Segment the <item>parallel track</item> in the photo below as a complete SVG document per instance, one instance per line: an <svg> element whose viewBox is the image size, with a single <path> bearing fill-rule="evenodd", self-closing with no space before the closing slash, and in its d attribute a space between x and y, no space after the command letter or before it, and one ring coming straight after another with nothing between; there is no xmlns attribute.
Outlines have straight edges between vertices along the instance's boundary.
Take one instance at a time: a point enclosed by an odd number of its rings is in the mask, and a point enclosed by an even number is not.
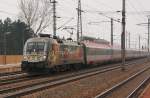
<svg viewBox="0 0 150 98"><path fill-rule="evenodd" d="M46 88L56 86L70 82L84 78L96 75L102 73L115 70L118 69L122 68L120 67L122 66L116 66L114 67L110 67L100 68L96 68L92 70L88 71L78 72L71 74L62 76L62 77L54 79L50 79L44 80L40 82L35 83L27 84L21 86L9 88L4 89L6 88L0 90L0 95L3 97L10 98L24 95L25 94L31 93L35 91L41 90ZM134 64L136 63L131 63Z"/></svg>
<svg viewBox="0 0 150 98"><path fill-rule="evenodd" d="M119 98L138 98L134 96L139 88L140 88L139 85L139 84L142 85L144 85L142 84L146 82L144 81L148 81L150 77L150 67L148 67L143 70L138 72L127 79L117 84L111 88L106 90L106 91L103 92L96 96L95 98L115 98L119 96ZM142 77L145 79L140 79L140 77ZM131 90L132 92L132 93L130 92ZM133 85L130 84L132 83ZM135 85L136 84L138 85Z"/></svg>
<svg viewBox="0 0 150 98"><path fill-rule="evenodd" d="M27 75L21 75L23 76L9 78L0 80L0 86L6 85L9 84L17 83L30 80L32 79L30 78L34 79L39 78L45 76L42 74L31 74L33 75L29 74L25 74Z"/></svg>
<svg viewBox="0 0 150 98"><path fill-rule="evenodd" d="M121 67L119 66L117 67L98 70L97 71L95 70L88 72L81 72L74 74L69 75L53 80L49 79L51 80L45 80L45 81L33 84L26 84L23 86L10 88L8 89L4 89L0 90L0 94L2 97L9 98L15 97L30 93L36 91L44 89L48 87L58 86L59 85L67 83L73 81L84 78L98 74L103 73L109 71L116 70L114 69L118 69Z"/></svg>
<svg viewBox="0 0 150 98"><path fill-rule="evenodd" d="M0 79L6 78L9 77L16 75L22 74L26 72L18 71L17 72L5 73L0 73Z"/></svg>
<svg viewBox="0 0 150 98"><path fill-rule="evenodd" d="M7 73L0 73L0 77L3 76L7 76L16 74L23 73L20 71L16 71L18 72L14 72L10 73L11 72Z"/></svg>
<svg viewBox="0 0 150 98"><path fill-rule="evenodd" d="M8 84L22 82L23 81L27 81L31 79L33 77L35 79L40 77L36 77L42 75L42 73L40 74L30 74L23 72L13 72L15 73L4 74L4 75L0 77L0 86ZM141 63L139 62L146 60L144 59L140 60L138 60L133 63L133 62L129 61L128 60L127 64L130 63L131 64L132 62L132 64ZM109 63L108 65L105 65L109 67L106 67L104 66L100 68L109 68L110 66L110 65ZM117 66L121 64L119 63L120 64L115 64L111 65L112 66ZM49 76L50 77L55 74L51 74L53 75L50 74L48 75L47 74L47 78ZM46 76L45 73L44 75Z"/></svg>
<svg viewBox="0 0 150 98"><path fill-rule="evenodd" d="M133 90L134 91L130 93L126 98L138 98L142 92L142 90L143 92L146 87L150 82L150 76L144 80L138 87Z"/></svg>
<svg viewBox="0 0 150 98"><path fill-rule="evenodd" d="M4 80L8 80L14 78L15 78L19 77L17 78L28 75L29 74L21 71L17 71L19 72L6 73L1 74L0 77L0 81Z"/></svg>

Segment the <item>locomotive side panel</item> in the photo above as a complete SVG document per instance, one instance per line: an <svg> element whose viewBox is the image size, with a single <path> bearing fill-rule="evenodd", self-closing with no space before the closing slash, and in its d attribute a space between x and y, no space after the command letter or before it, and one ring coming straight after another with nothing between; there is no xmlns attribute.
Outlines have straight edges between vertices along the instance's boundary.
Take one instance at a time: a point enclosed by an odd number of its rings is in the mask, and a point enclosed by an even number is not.
<svg viewBox="0 0 150 98"><path fill-rule="evenodd" d="M61 64L76 64L83 63L83 51L82 46L74 45L67 45L63 44L61 45L60 46L60 52L59 50L60 54L60 60Z"/></svg>
<svg viewBox="0 0 150 98"><path fill-rule="evenodd" d="M48 59L49 63L49 67L53 67L63 65L80 64L84 63L83 56L83 47L80 45L73 45L61 43L59 44L52 44L52 48L50 49Z"/></svg>

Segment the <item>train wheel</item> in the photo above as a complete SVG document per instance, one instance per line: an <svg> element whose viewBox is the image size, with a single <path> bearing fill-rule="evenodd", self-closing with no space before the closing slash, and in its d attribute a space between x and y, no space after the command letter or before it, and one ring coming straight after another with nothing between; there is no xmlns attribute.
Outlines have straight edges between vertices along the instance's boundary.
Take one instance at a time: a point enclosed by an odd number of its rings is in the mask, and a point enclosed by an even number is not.
<svg viewBox="0 0 150 98"><path fill-rule="evenodd" d="M52 70L51 68L52 72L58 72L58 69L56 65L54 68L53 66Z"/></svg>

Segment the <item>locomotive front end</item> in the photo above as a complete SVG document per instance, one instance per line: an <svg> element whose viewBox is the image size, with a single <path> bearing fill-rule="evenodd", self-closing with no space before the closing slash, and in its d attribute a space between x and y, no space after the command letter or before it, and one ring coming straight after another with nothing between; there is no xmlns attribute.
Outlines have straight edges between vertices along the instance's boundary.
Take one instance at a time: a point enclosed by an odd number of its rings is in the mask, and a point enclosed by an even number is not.
<svg viewBox="0 0 150 98"><path fill-rule="evenodd" d="M40 38L31 38L33 39L29 39L26 43L24 47L23 57L22 66L21 64L22 70L35 70L39 69L39 70L43 68L44 69L47 65L47 60L48 40Z"/></svg>

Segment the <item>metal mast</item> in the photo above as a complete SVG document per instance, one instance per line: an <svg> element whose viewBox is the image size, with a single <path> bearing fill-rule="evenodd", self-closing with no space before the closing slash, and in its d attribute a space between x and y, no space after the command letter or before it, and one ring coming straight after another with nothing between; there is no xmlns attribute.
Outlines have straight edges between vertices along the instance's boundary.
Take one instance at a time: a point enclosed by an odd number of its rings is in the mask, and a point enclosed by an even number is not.
<svg viewBox="0 0 150 98"><path fill-rule="evenodd" d="M113 19L111 17L111 44L113 47Z"/></svg>
<svg viewBox="0 0 150 98"><path fill-rule="evenodd" d="M128 45L129 43L129 50L130 48L130 36L131 36L129 31L129 40Z"/></svg>
<svg viewBox="0 0 150 98"><path fill-rule="evenodd" d="M139 34L139 52L141 49L141 36Z"/></svg>
<svg viewBox="0 0 150 98"><path fill-rule="evenodd" d="M150 18L148 16L148 51L149 53L149 49L150 39Z"/></svg>
<svg viewBox="0 0 150 98"><path fill-rule="evenodd" d="M125 0L123 0L122 5L122 29L121 42L121 48L122 62L122 70L125 70L125 37L126 23L126 9L125 2L126 4Z"/></svg>
<svg viewBox="0 0 150 98"><path fill-rule="evenodd" d="M77 20L77 41L80 41L82 37L82 15L81 4L81 0L78 0L78 6L77 11L78 15Z"/></svg>
<svg viewBox="0 0 150 98"><path fill-rule="evenodd" d="M126 43L125 47L127 50L128 47L127 42L128 44L127 40L128 41L127 35L128 37L128 31L126 31L125 36L126 36L125 41L126 39L125 45Z"/></svg>
<svg viewBox="0 0 150 98"><path fill-rule="evenodd" d="M57 29L56 24L56 0L51 1L51 0L50 1L50 3L53 3L53 36L56 36L56 27Z"/></svg>

